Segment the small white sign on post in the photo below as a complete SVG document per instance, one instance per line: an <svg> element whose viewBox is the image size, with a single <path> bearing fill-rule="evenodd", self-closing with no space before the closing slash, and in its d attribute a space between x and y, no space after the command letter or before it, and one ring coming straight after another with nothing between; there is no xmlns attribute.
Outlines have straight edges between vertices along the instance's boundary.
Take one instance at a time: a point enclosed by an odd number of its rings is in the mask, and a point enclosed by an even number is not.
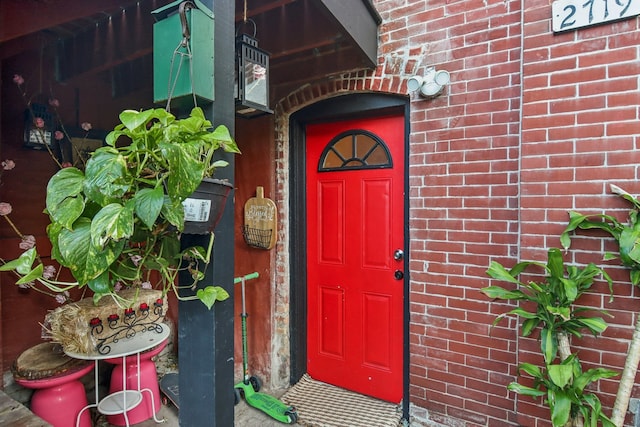
<svg viewBox="0 0 640 427"><path fill-rule="evenodd" d="M188 198L183 201L184 215L185 221L198 222L208 222L211 209L211 200L199 199Z"/></svg>
<svg viewBox="0 0 640 427"><path fill-rule="evenodd" d="M596 25L607 22L621 20L640 15L640 0L555 0L552 4L552 23L554 32L562 32L579 28Z"/></svg>

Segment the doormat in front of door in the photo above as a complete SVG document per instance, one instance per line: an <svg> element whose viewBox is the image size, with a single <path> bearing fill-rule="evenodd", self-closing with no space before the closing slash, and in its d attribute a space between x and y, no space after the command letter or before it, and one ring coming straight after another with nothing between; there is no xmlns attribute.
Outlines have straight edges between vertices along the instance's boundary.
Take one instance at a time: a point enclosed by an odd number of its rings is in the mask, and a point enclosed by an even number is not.
<svg viewBox="0 0 640 427"><path fill-rule="evenodd" d="M391 403L382 401L315 380L306 373L298 383L288 390L282 397L282 401L296 408L298 415L298 424L313 427L398 427L401 423L402 414L399 406Z"/></svg>

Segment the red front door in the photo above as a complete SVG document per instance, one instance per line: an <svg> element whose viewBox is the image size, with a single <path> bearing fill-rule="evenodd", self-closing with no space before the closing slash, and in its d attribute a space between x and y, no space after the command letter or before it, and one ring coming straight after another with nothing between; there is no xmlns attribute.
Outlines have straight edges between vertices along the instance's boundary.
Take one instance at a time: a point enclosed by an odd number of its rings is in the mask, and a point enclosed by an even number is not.
<svg viewBox="0 0 640 427"><path fill-rule="evenodd" d="M310 375L315 379L391 402L399 402L402 398L403 313L403 262L401 253L395 252L404 248L404 118L400 116L378 118L307 126L307 240L308 328L307 341L308 355L307 368Z"/></svg>

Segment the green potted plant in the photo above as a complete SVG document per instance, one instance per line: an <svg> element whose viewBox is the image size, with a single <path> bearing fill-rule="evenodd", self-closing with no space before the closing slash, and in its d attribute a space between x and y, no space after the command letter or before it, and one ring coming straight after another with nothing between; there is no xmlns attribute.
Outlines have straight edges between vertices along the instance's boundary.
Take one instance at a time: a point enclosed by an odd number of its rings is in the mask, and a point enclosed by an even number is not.
<svg viewBox="0 0 640 427"><path fill-rule="evenodd" d="M212 232L208 248L192 247L181 251L180 236L185 227L184 203L204 180L211 177L217 168L226 166L227 162L215 159L214 155L219 150L231 153L240 153L226 126L213 127L197 106L187 118L179 119L164 109L151 109L142 111L126 110L119 115L121 123L106 136L106 145L97 149L87 162L85 170L69 167L59 170L50 180L47 187L46 211L51 221L46 231L52 244L52 257L71 272L76 281L72 284L57 282L43 275L44 267L34 247L26 251L17 259L5 263L0 270L13 270L21 276L17 283L40 282L55 292L70 286L87 287L94 293L94 303L109 294L122 307L132 306L132 299L123 297L119 289L160 288L163 296L174 290L178 299L200 299L209 309L218 300L226 299L229 295L221 287L208 286L195 292L196 283L204 276L198 264L208 263L213 242ZM194 288L194 296L178 296L176 279L180 269L188 269L194 282L186 286Z"/></svg>
<svg viewBox="0 0 640 427"><path fill-rule="evenodd" d="M577 355L571 353L569 339L571 335L581 338L583 329L591 332L594 336L603 332L608 326L602 317L588 316L593 311L607 314L602 310L576 306L579 298L591 288L597 275L607 280L611 292L612 280L604 270L592 263L583 268L565 264L560 250L554 247L548 251L548 262L522 261L509 270L494 260L486 272L491 278L509 283L509 287L494 285L481 289L482 293L493 299L522 302L523 304L497 317L493 324L510 315L522 318L521 333L523 337L531 336L536 329L540 331L540 346L545 366L539 367L530 363L521 363L517 370L533 378L533 387L514 382L507 388L523 395L542 398L549 407L553 427L562 427L568 425L595 425L614 426L610 419L602 413L601 403L596 395L588 391L590 384L604 378L610 378L618 374L606 368L594 368L583 371ZM544 280L523 282L518 278L521 274L536 268L545 273Z"/></svg>

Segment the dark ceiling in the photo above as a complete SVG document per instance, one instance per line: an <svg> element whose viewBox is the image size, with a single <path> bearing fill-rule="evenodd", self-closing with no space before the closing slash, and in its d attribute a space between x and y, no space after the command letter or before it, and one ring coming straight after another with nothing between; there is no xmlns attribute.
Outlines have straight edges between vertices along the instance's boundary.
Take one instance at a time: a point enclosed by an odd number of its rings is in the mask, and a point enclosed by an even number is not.
<svg viewBox="0 0 640 427"><path fill-rule="evenodd" d="M377 43L377 26L380 20L369 0L236 0L235 20L238 31L252 33L255 24L255 35L260 48L270 53L270 69L271 101L276 101L301 85L328 76L347 71L370 69L375 66ZM146 34L125 34L117 52L97 51L101 58L88 61L89 54L96 54L94 45L83 47L80 41L66 42L69 57L83 57L82 66L68 65L67 76L99 72L150 56L152 52L151 36L153 21L150 11L168 4L170 0L1 0L0 5L0 61L29 49L39 49L44 43L83 39L82 35L105 22L137 9L140 24L135 31L148 27ZM84 53L81 49L94 51Z"/></svg>

